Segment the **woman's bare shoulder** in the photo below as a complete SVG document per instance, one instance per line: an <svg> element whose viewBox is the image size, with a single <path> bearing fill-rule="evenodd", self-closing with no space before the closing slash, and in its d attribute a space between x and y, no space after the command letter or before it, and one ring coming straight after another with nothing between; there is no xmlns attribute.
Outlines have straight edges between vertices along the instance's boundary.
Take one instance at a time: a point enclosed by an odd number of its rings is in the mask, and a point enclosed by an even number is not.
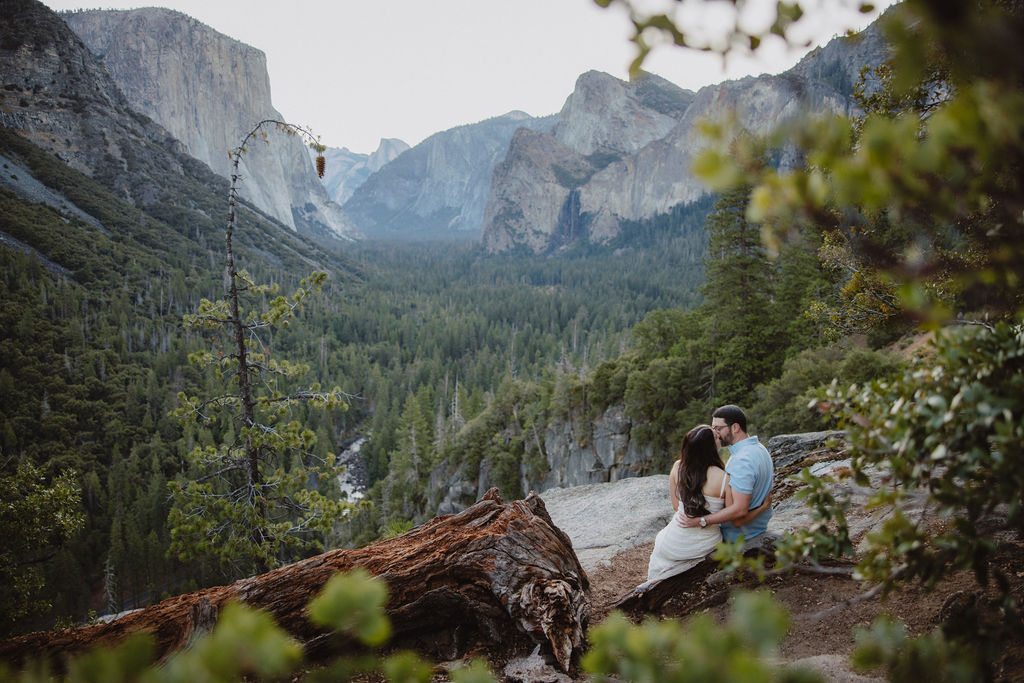
<svg viewBox="0 0 1024 683"><path fill-rule="evenodd" d="M704 490L705 493L717 496L721 488L722 481L725 476L725 471L721 468L716 466L712 466L707 469L707 475Z"/></svg>

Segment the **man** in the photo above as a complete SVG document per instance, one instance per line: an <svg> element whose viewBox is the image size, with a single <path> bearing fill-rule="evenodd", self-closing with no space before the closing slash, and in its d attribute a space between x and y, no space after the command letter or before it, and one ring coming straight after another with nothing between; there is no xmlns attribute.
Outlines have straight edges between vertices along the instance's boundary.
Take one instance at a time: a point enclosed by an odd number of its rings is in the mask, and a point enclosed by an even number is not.
<svg viewBox="0 0 1024 683"><path fill-rule="evenodd" d="M771 517L771 508L739 528L729 522L745 515L749 509L759 507L771 490L773 482L773 464L767 449L759 443L758 438L747 434L747 419L742 410L734 405L725 405L714 411L711 425L718 448L728 447L731 454L725 468L732 493L732 504L715 513L699 518L688 517L680 511L676 518L678 524L683 527L706 526L710 524L721 524L723 539L729 543L741 536L749 540L764 533Z"/></svg>

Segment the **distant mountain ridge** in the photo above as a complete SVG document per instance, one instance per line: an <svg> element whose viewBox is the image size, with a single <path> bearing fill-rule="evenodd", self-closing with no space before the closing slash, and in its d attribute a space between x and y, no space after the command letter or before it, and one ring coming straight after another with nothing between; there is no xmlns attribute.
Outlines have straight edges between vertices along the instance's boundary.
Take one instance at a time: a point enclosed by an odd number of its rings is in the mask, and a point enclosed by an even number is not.
<svg viewBox="0 0 1024 683"><path fill-rule="evenodd" d="M691 203L709 191L691 173L693 157L706 145L697 127L701 119L722 120L735 115L740 125L753 133L765 133L780 123L806 113L831 112L848 115L856 108L850 94L862 66L875 66L886 59L886 46L876 25L852 38L839 38L807 55L797 66L778 76L764 75L708 86L693 95L661 79L646 78L633 85L594 71L581 76L550 134L516 134L503 162L496 168L482 229L482 242L487 251L498 252L522 246L536 253L550 252L584 239L601 244L619 236L623 226L669 212L675 205Z"/></svg>
<svg viewBox="0 0 1024 683"><path fill-rule="evenodd" d="M369 176L410 148L408 144L398 138L387 138L381 140L377 150L371 154L363 154L352 152L346 148L328 148L324 154L326 161L326 170L323 182L325 188L332 199L340 205L349 199L358 187L364 183ZM311 156L316 154L310 149Z"/></svg>
<svg viewBox="0 0 1024 683"><path fill-rule="evenodd" d="M493 168L503 157L517 129L547 130L555 123L552 117L538 118L516 111L477 123L460 126L433 135L387 164L367 179L344 205L345 210L368 237L395 238L457 237L477 239L490 190Z"/></svg>
<svg viewBox="0 0 1024 683"><path fill-rule="evenodd" d="M807 112L851 114L855 108L851 95L862 65L875 66L886 59L886 48L878 28L870 27L854 38L839 38L812 52L788 72L719 83L693 93L651 73L630 83L596 70L582 74L558 115L535 119L519 112L438 133L389 162L354 191L343 208L367 236L392 239L450 237L479 238L487 251L496 252L523 247L535 253L547 253L569 247L582 240L600 244L622 237L622 230L697 200L709 191L690 172L694 157L706 144L698 130L699 121L734 116L742 127L759 134ZM795 159L784 155L781 163L795 163Z"/></svg>
<svg viewBox="0 0 1024 683"><path fill-rule="evenodd" d="M692 176L691 163L705 143L696 127L701 120L733 116L746 129L760 133L806 112L852 113L851 91L861 66L879 64L887 54L879 31L872 26L854 39L840 38L814 51L786 73L724 82L691 93L653 74L629 83L595 70L582 74L558 115L536 118L519 111L434 134L411 149L403 141L385 139L372 155L355 154L346 149L328 149L327 175L321 184L313 173L308 151L292 138L271 135L270 148L255 150L244 158L247 196L264 211L306 234L350 239L362 236L387 239L478 239L491 252L523 247L535 253L550 253L584 240L602 244L621 237L624 229L701 198L708 190ZM227 173L227 149L237 143L243 121L280 116L271 108L264 53L227 37L178 12L152 9L124 11L80 11L61 15L105 62L127 95L127 103L165 125L191 152L223 175Z"/></svg>
<svg viewBox="0 0 1024 683"><path fill-rule="evenodd" d="M189 153L226 178L232 173L228 153L260 119L283 119L272 105L265 53L222 34L182 13L158 7L124 11L106 10L63 12L60 17L105 64L132 108L152 118L182 141ZM358 236L358 231L321 185L303 144L297 137L271 134L264 145L252 146L241 162L246 181L241 187L242 196L282 223L311 236L349 240Z"/></svg>
<svg viewBox="0 0 1024 683"><path fill-rule="evenodd" d="M514 137L503 162L495 169L489 201L485 210L482 232L483 245L490 251L503 251L521 244L538 253L573 244L584 236L587 227L581 219L581 190L603 169L635 154L645 146L665 136L673 129L692 103L694 94L654 75L647 75L633 82L625 82L602 72L590 71L578 77L573 93L567 99L550 133L518 134Z"/></svg>

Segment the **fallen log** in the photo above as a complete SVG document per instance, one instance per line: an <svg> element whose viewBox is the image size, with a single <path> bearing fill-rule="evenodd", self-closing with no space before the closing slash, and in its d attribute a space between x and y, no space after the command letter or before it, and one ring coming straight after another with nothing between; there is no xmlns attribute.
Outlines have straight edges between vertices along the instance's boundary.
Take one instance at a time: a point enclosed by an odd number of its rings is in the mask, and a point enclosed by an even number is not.
<svg viewBox="0 0 1024 683"><path fill-rule="evenodd" d="M672 598L683 595L694 594L714 572L718 570L718 563L709 555L698 564L686 571L649 584L638 586L619 598L612 606L627 613L642 614L658 612Z"/></svg>
<svg viewBox="0 0 1024 683"><path fill-rule="evenodd" d="M612 606L627 613L640 614L660 612L668 601L676 597L697 595L704 584L719 585L731 579L731 574L719 572L719 565L711 553L693 567L683 572L649 584L641 584L618 599ZM750 540L744 544L742 552L745 557L753 557L764 554L771 563L774 559L774 546L776 535L767 533Z"/></svg>
<svg viewBox="0 0 1024 683"><path fill-rule="evenodd" d="M532 492L525 500L505 503L492 488L477 503L458 514L439 517L397 537L356 549L333 550L257 576L171 598L110 623L55 632L32 633L0 642L0 659L19 667L30 659L47 658L56 668L63 669L68 659L94 647L116 645L133 632L149 631L155 639L157 655L163 659L213 627L223 606L233 600L271 613L279 625L306 647L311 660L341 654L335 641L306 618L305 607L335 573L360 567L387 582L390 596L385 610L392 624L391 647L412 649L440 658L456 658L476 647L509 645L525 636L548 647L565 672L582 646L590 615L589 582L566 535L553 524L540 498Z"/></svg>

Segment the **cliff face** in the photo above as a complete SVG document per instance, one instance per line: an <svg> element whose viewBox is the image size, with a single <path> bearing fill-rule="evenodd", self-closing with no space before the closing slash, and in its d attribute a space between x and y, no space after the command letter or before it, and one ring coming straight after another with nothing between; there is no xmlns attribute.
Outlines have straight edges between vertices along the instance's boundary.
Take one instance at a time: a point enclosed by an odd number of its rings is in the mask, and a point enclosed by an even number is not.
<svg viewBox="0 0 1024 683"><path fill-rule="evenodd" d="M482 240L486 250L497 253L521 244L538 253L556 244L571 241L579 236L574 234L573 219L578 213L578 188L592 176L595 168L584 156L551 136L542 132L519 129L512 139L506 158L494 170L490 196L483 217L484 230Z"/></svg>
<svg viewBox="0 0 1024 683"><path fill-rule="evenodd" d="M664 137L672 129L693 100L694 94L654 75L648 75L635 82L625 82L601 72L589 71L578 78L574 91L565 102L552 133L556 140L587 157L595 155L619 156L633 154L651 141ZM600 165L602 159L596 159L595 164Z"/></svg>
<svg viewBox="0 0 1024 683"><path fill-rule="evenodd" d="M479 235L490 189L493 169L503 157L516 130L547 130L554 122L549 118L536 119L521 112L513 112L503 116L437 133L399 156L368 178L344 205L346 212L367 236L392 238L433 236L475 238Z"/></svg>
<svg viewBox="0 0 1024 683"><path fill-rule="evenodd" d="M168 132L145 117L131 111L127 101L106 69L57 15L38 2L3 0L0 4L4 21L0 23L0 69L4 82L0 95L0 124L17 132L78 170L101 181L119 196L140 205L146 205L158 199L163 181L161 174L181 174L183 170L183 147ZM159 165L143 161L154 156L160 161Z"/></svg>
<svg viewBox="0 0 1024 683"><path fill-rule="evenodd" d="M264 53L223 35L179 12L154 8L127 11L81 11L60 15L108 69L132 108L152 118L182 142L190 154L227 178L231 172L227 151L235 147L254 124L264 119L282 119L272 105ZM246 178L240 189L243 197L287 226L311 235L350 239L358 232L322 186L302 142L295 137L271 133L266 144L251 145L242 162L242 173Z"/></svg>
<svg viewBox="0 0 1024 683"><path fill-rule="evenodd" d="M656 76L648 76L636 82L627 83L604 73L590 71L579 77L575 88L558 115L558 121L549 134L515 135L503 162L495 169L489 201L485 210L482 241L489 252L502 251L521 244L536 253L554 250L587 236L589 218L583 215L583 202L588 185L597 174L610 167L625 164L647 145L669 134L690 106L694 95Z"/></svg>
<svg viewBox="0 0 1024 683"><path fill-rule="evenodd" d="M756 134L765 133L779 124L809 113L852 113L855 105L850 95L862 65L878 65L887 54L880 32L874 25L854 39L840 38L809 54L801 63L783 75L752 77L702 88L695 96L653 76L629 85L604 74L584 73L560 114L551 135L514 138L503 165L496 170L483 226L483 243L492 253L522 245L537 253L555 250L566 244L566 230L570 227L575 237L603 243L617 236L624 221L639 220L665 213L674 206L692 202L708 191L690 171L693 160L705 145L697 126L704 119L723 121L733 116L741 126ZM569 148L589 166L589 173L559 174ZM562 191L554 192L549 178L555 175ZM795 161L784 152L782 164Z"/></svg>
<svg viewBox="0 0 1024 683"><path fill-rule="evenodd" d="M107 69L57 15L36 0L0 0L0 83L0 126L26 139L86 175L141 212L142 220L148 216L205 244L202 231L222 229L226 215L228 182L186 152L182 143L150 118L132 109ZM245 226L235 243L240 252L284 268L319 268L337 273L340 260L314 247L306 237L288 231L283 225L256 212L246 200L239 215ZM62 212L82 218L89 214L52 190L62 184L53 177L30 178L27 165L13 157L8 163L20 170L5 186L32 202L45 202ZM135 240L139 237L120 223L120 239ZM144 248L161 250L176 242L145 243ZM101 225L94 216L83 218L94 225Z"/></svg>
<svg viewBox="0 0 1024 683"><path fill-rule="evenodd" d="M524 493L610 482L649 474L654 457L653 446L638 444L631 436L634 421L624 415L623 406L611 406L599 417L593 420L559 419L548 425L543 432L529 435L530 449L541 453L544 461L541 472L534 472L524 463L520 468L520 485ZM487 459L480 463L476 476L470 476L463 468L449 472L442 463L431 472L429 489L431 497L427 507L432 511L437 505L437 515L456 512L471 504L492 486L497 485Z"/></svg>
<svg viewBox="0 0 1024 683"><path fill-rule="evenodd" d="M351 152L346 148L328 148L324 154L326 161L326 171L322 182L331 199L341 205L348 200L359 186L363 184L371 174L379 170L386 164L392 161L409 148L408 144L399 139L381 139L377 150L370 155ZM316 155L311 149L310 155Z"/></svg>

